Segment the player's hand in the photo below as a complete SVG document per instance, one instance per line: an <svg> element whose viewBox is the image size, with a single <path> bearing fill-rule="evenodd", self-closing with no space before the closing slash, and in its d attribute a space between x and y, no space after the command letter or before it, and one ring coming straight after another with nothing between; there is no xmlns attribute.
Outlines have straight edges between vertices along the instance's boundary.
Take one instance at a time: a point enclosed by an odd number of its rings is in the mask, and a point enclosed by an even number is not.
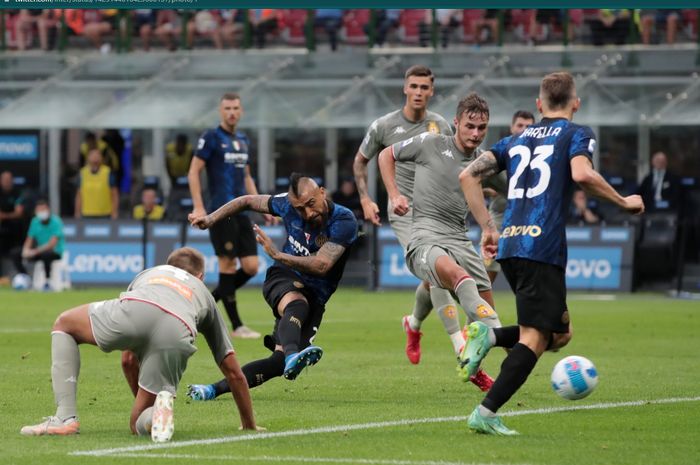
<svg viewBox="0 0 700 465"><path fill-rule="evenodd" d="M379 211L377 204L367 197L361 200L361 204L365 221L367 221L377 226L381 226Z"/></svg>
<svg viewBox="0 0 700 465"><path fill-rule="evenodd" d="M409 204L407 199L404 195L400 195L391 199L391 203L393 208L393 212L399 216L403 216L407 214L409 210Z"/></svg>
<svg viewBox="0 0 700 465"><path fill-rule="evenodd" d="M280 218L270 214L263 214L264 221L266 226L274 226L280 223Z"/></svg>
<svg viewBox="0 0 700 465"><path fill-rule="evenodd" d="M247 430L253 430L259 432L263 432L268 430L264 427L257 425L254 429L252 428L243 428L243 426L239 426L238 430L240 431Z"/></svg>
<svg viewBox="0 0 700 465"><path fill-rule="evenodd" d="M256 235L256 241L263 247L265 251L271 258L276 259L276 255L280 252L279 251L276 246L273 242L264 232L258 225L253 225L253 230Z"/></svg>
<svg viewBox="0 0 700 465"><path fill-rule="evenodd" d="M640 195L631 195L624 198L624 209L628 212L632 214L638 215L643 213L645 209L643 201Z"/></svg>
<svg viewBox="0 0 700 465"><path fill-rule="evenodd" d="M203 230L209 228L214 224L210 216L210 215L205 214L202 216L196 216L194 212L188 215L188 221L190 222L191 226L196 227Z"/></svg>
<svg viewBox="0 0 700 465"><path fill-rule="evenodd" d="M496 257L498 250L498 245L499 233L495 230L482 230L481 247L481 253L484 260L492 261Z"/></svg>

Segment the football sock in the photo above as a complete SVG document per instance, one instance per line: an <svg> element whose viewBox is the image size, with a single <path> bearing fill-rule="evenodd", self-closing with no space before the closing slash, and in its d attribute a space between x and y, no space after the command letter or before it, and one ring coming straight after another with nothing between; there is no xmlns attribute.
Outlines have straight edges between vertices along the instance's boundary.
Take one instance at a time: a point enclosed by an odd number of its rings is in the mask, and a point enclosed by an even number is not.
<svg viewBox="0 0 700 465"><path fill-rule="evenodd" d="M242 269L244 268L239 268L233 276L234 278L234 283L236 290L244 285L254 276L247 273Z"/></svg>
<svg viewBox="0 0 700 465"><path fill-rule="evenodd" d="M458 283L454 290L458 298L460 303L467 315L468 321L480 321L488 326L492 328L500 327L501 324L497 314L492 308L484 299L480 297L475 281L470 277L465 275Z"/></svg>
<svg viewBox="0 0 700 465"><path fill-rule="evenodd" d="M219 285L216 290L220 296L227 314L232 324L234 330L243 325L238 312L235 291L236 293L235 278L235 274L229 274L219 273Z"/></svg>
<svg viewBox="0 0 700 465"><path fill-rule="evenodd" d="M519 341L520 333L520 328L516 325L497 328L492 328L489 332L489 339L492 345L500 347L511 348Z"/></svg>
<svg viewBox="0 0 700 465"><path fill-rule="evenodd" d="M455 332L457 333L450 334L450 339L452 343L455 354L459 357L460 353L466 342L463 335L461 331Z"/></svg>
<svg viewBox="0 0 700 465"><path fill-rule="evenodd" d="M247 380L249 388L253 388L262 384L273 378L282 376L285 366L285 355L280 351L275 351L270 357L250 362L241 368Z"/></svg>
<svg viewBox="0 0 700 465"><path fill-rule="evenodd" d="M213 384L215 391L215 396L217 397L225 393L231 392L230 391L230 387L226 378L225 378Z"/></svg>
<svg viewBox="0 0 700 465"><path fill-rule="evenodd" d="M308 302L302 300L294 300L285 307L283 315L278 325L278 334L279 344L283 346L285 356L293 354L299 351L299 346L301 334L301 329L308 316L309 312Z"/></svg>
<svg viewBox="0 0 700 465"><path fill-rule="evenodd" d="M136 434L140 436L150 435L151 431L152 424L153 406L146 409L141 413L137 419L135 424Z"/></svg>
<svg viewBox="0 0 700 465"><path fill-rule="evenodd" d="M496 380L481 404L484 407L494 413L511 398L514 393L524 384L532 370L536 364L538 359L537 355L528 347L521 343L517 343L513 347L501 365L501 370Z"/></svg>
<svg viewBox="0 0 700 465"><path fill-rule="evenodd" d="M57 331L53 331L51 348L52 360L51 372L52 378L52 384L57 407L56 415L59 419L64 420L68 418L77 416L76 398L77 386L77 381L80 369L80 354L77 343L73 337L65 332Z"/></svg>
<svg viewBox="0 0 700 465"><path fill-rule="evenodd" d="M416 331L420 329L422 323L432 310L431 293L424 285L422 282L416 287L414 305L411 316L409 318L409 325L412 330Z"/></svg>
<svg viewBox="0 0 700 465"><path fill-rule="evenodd" d="M450 337L454 349L456 353L459 353L460 348L464 345L464 339L461 333L456 306L448 303L449 304L438 307L437 313L439 316L447 333Z"/></svg>

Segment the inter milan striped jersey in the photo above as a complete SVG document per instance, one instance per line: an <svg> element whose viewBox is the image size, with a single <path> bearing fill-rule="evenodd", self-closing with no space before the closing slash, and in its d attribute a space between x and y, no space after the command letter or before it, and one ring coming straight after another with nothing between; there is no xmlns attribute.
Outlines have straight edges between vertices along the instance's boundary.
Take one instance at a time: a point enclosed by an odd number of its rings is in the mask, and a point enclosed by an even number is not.
<svg viewBox="0 0 700 465"><path fill-rule="evenodd" d="M287 234L287 239L283 248L283 252L294 256L308 256L315 255L322 246L329 241L347 249L325 276L318 276L302 273L296 270L291 270L297 274L304 285L313 291L320 304L324 305L336 289L342 276L350 248L357 238L358 225L354 215L349 209L328 200L328 217L325 224L320 228L315 227L305 221L289 201L287 193L270 197L268 208L271 213L282 218ZM275 266L285 267L286 266L276 261Z"/></svg>
<svg viewBox="0 0 700 465"><path fill-rule="evenodd" d="M572 197L574 184L571 174L570 161L577 156L585 156L591 159L596 145L595 136L589 127L577 125L564 118L543 118L539 123L529 126L521 135L505 137L490 149L498 161L499 169L506 170L508 177L507 204L499 244L498 259L518 257L551 264L564 268L567 260L567 249L565 226Z"/></svg>
<svg viewBox="0 0 700 465"><path fill-rule="evenodd" d="M237 130L235 134L229 133L220 126L215 129L205 131L199 139L195 156L205 161L210 195L209 204L209 212L213 211L230 201L238 197L246 194L245 181L245 168L249 161L249 153L250 142L245 133Z"/></svg>

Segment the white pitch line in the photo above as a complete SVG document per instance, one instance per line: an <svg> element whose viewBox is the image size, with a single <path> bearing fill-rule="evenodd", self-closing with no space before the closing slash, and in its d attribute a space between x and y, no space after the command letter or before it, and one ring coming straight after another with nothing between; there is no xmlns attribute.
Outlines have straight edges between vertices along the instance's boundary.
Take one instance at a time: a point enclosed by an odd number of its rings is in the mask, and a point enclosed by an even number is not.
<svg viewBox="0 0 700 465"><path fill-rule="evenodd" d="M50 327L44 327L40 328L0 328L0 334L10 334L31 333L36 333L45 332L47 335L50 334Z"/></svg>
<svg viewBox="0 0 700 465"><path fill-rule="evenodd" d="M109 457L122 458L136 458L140 459L153 458L176 459L196 460L233 461L254 462L252 461L263 462L286 463L291 462L314 463L330 463L349 464L370 465L374 464L379 465L485 465L476 463L440 461L429 460L423 461L387 459L345 458L323 457L274 456L242 456L226 455L206 456L194 454L176 454L130 453L110 455Z"/></svg>
<svg viewBox="0 0 700 465"><path fill-rule="evenodd" d="M72 452L68 455L81 456L103 456L134 452L164 449L180 448L197 445L209 445L236 442L262 440L264 439L350 431L422 424L466 421L467 416L446 417L411 419L331 426L275 432L262 432L208 439L191 440L103 449ZM577 406L546 408L504 412L500 415L504 417L536 414L546 414L584 410L604 409L624 407L700 401L700 396L692 397L673 398L581 405Z"/></svg>

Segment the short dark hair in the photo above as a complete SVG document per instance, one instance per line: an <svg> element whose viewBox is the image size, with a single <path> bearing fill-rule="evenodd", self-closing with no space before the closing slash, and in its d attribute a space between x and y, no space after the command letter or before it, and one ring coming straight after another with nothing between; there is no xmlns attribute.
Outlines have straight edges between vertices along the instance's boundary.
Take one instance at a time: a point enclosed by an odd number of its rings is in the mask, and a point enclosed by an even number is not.
<svg viewBox="0 0 700 465"><path fill-rule="evenodd" d="M513 124L518 118L535 121L535 117L534 116L531 112L524 110L517 110L513 115L511 124Z"/></svg>
<svg viewBox="0 0 700 465"><path fill-rule="evenodd" d="M431 82L434 82L434 76L432 70L426 66L420 65L415 65L408 68L405 73L405 80L412 76L423 77L429 77Z"/></svg>
<svg viewBox="0 0 700 465"><path fill-rule="evenodd" d="M185 270L194 276L197 276L204 273L205 257L196 249L189 247L183 247L175 250L168 256L166 264Z"/></svg>
<svg viewBox="0 0 700 465"><path fill-rule="evenodd" d="M90 131L89 131L85 133L84 140L87 141L96 141L96 135L94 132Z"/></svg>
<svg viewBox="0 0 700 465"><path fill-rule="evenodd" d="M229 100L241 100L240 96L238 93L234 92L227 92L222 95L220 101Z"/></svg>
<svg viewBox="0 0 700 465"><path fill-rule="evenodd" d="M540 96L545 102L548 109L553 110L559 110L565 108L568 103L572 100L575 94L575 84L573 76L568 72L563 71L548 74L543 79L540 86Z"/></svg>
<svg viewBox="0 0 700 465"><path fill-rule="evenodd" d="M458 104L456 112L456 117L459 119L464 112L468 114L485 115L488 119L490 115L488 104L485 100L476 93L472 92L462 99Z"/></svg>
<svg viewBox="0 0 700 465"><path fill-rule="evenodd" d="M45 197L41 197L37 199L35 203L35 207L44 205L48 207L49 205L48 199L44 198Z"/></svg>

